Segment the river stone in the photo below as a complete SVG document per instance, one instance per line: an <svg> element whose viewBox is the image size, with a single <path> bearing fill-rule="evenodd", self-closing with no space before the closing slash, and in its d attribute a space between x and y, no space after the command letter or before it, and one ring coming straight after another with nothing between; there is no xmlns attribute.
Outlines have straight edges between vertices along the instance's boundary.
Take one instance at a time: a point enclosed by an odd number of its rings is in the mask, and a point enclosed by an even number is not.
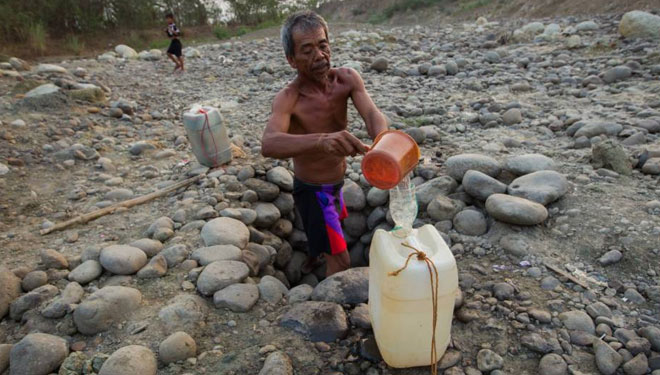
<svg viewBox="0 0 660 375"><path fill-rule="evenodd" d="M346 179L344 185L342 188L342 193L346 207L350 210L356 211L360 211L366 207L366 198L363 190L358 184L351 180Z"/></svg>
<svg viewBox="0 0 660 375"><path fill-rule="evenodd" d="M644 353L640 353L630 360L623 365L623 370L626 375L643 375L647 373L648 365L648 359Z"/></svg>
<svg viewBox="0 0 660 375"><path fill-rule="evenodd" d="M166 259L168 268L172 268L176 266L187 259L189 254L189 250L185 244L177 244L168 247L162 251L159 255L163 256Z"/></svg>
<svg viewBox="0 0 660 375"><path fill-rule="evenodd" d="M84 285L94 280L100 276L103 271L103 267L98 261L94 260L87 260L81 264L72 271L67 276L70 281L74 281L80 284Z"/></svg>
<svg viewBox="0 0 660 375"><path fill-rule="evenodd" d="M477 366L479 370L486 373L502 368L503 364L503 360L501 356L489 349L481 349L477 355Z"/></svg>
<svg viewBox="0 0 660 375"><path fill-rule="evenodd" d="M219 214L222 217L227 217L239 220L246 225L250 225L254 223L257 219L257 212L251 209L243 208L227 208L220 211ZM279 209L277 205L277 199L274 204Z"/></svg>
<svg viewBox="0 0 660 375"><path fill-rule="evenodd" d="M200 275L197 281L197 289L203 294L209 296L222 289L230 285L242 282L249 274L249 268L244 263L237 261L215 261L206 266Z"/></svg>
<svg viewBox="0 0 660 375"><path fill-rule="evenodd" d="M544 155L538 154L527 154L523 155L515 156L505 160L504 169L518 176L524 175L543 170L554 170L556 166L553 160Z"/></svg>
<svg viewBox="0 0 660 375"><path fill-rule="evenodd" d="M456 214L464 208L465 204L463 202L448 198L442 195L438 195L430 202L426 209L429 216L434 220L439 221L448 220L452 220Z"/></svg>
<svg viewBox="0 0 660 375"><path fill-rule="evenodd" d="M600 257L598 261L602 266L606 266L617 263L623 258L623 254L618 250L611 250Z"/></svg>
<svg viewBox="0 0 660 375"><path fill-rule="evenodd" d="M45 318L54 319L58 319L64 317L68 312L73 311L73 306L80 302L84 294L84 290L81 285L76 282L69 282L59 297L54 300L41 312Z"/></svg>
<svg viewBox="0 0 660 375"><path fill-rule="evenodd" d="M147 238L143 238L132 242L128 245L137 248L143 251L148 257L152 257L158 254L163 248L163 244L159 241L152 239Z"/></svg>
<svg viewBox="0 0 660 375"><path fill-rule="evenodd" d="M48 283L48 275L43 271L37 270L28 273L23 279L21 283L22 289L27 292L35 289Z"/></svg>
<svg viewBox="0 0 660 375"><path fill-rule="evenodd" d="M33 333L26 336L11 348L10 355L10 375L47 375L57 370L69 354L68 344L65 340L59 337L42 333Z"/></svg>
<svg viewBox="0 0 660 375"><path fill-rule="evenodd" d="M460 154L448 158L445 164L448 174L457 181L462 181L463 177L468 170L475 170L484 173L489 176L496 177L501 173L501 167L499 162L489 156L478 154Z"/></svg>
<svg viewBox="0 0 660 375"><path fill-rule="evenodd" d="M518 225L534 225L542 223L548 216L548 211L543 205L526 199L502 194L494 194L489 197L485 205L487 212L495 219L506 223Z"/></svg>
<svg viewBox="0 0 660 375"><path fill-rule="evenodd" d="M454 192L458 186L456 181L452 178L448 176L439 176L420 185L416 188L416 193L420 212L421 211L425 211L433 199L441 195L446 196Z"/></svg>
<svg viewBox="0 0 660 375"><path fill-rule="evenodd" d="M254 306L259 298L259 288L253 284L234 284L216 292L213 297L213 301L217 309L218 308L227 308L234 312L247 312Z"/></svg>
<svg viewBox="0 0 660 375"><path fill-rule="evenodd" d="M373 187L368 191L366 199L370 207L377 207L385 205L387 203L389 196L389 191L380 189L375 187Z"/></svg>
<svg viewBox="0 0 660 375"><path fill-rule="evenodd" d="M163 276L167 273L168 265L168 261L166 257L162 254L158 254L149 260L149 262L141 269L137 273L137 277L141 279L158 278Z"/></svg>
<svg viewBox="0 0 660 375"><path fill-rule="evenodd" d="M546 205L557 200L567 193L569 187L567 179L561 174L557 172L548 170L544 170L525 175L517 178L510 184L507 190L510 195L530 200L541 204Z"/></svg>
<svg viewBox="0 0 660 375"><path fill-rule="evenodd" d="M271 352L266 359L262 368L258 375L294 375L293 367L291 361L287 355L279 351Z"/></svg>
<svg viewBox="0 0 660 375"><path fill-rule="evenodd" d="M241 261L241 250L233 245L216 245L196 249L191 255L191 259L196 260L201 266L205 266L215 261L221 261L228 260Z"/></svg>
<svg viewBox="0 0 660 375"><path fill-rule="evenodd" d="M136 59L140 56L139 55L134 49L126 45L122 44L120 44L115 47L114 51L121 57L127 59Z"/></svg>
<svg viewBox="0 0 660 375"><path fill-rule="evenodd" d="M286 216L294 210L295 204L292 194L288 193L281 193L278 197L273 203L280 211L282 216ZM255 219L256 221L256 214Z"/></svg>
<svg viewBox="0 0 660 375"><path fill-rule="evenodd" d="M368 267L358 267L349 269L332 275L320 282L315 288L310 298L315 301L324 301L333 302L341 304L354 304L363 303L368 300Z"/></svg>
<svg viewBox="0 0 660 375"><path fill-rule="evenodd" d="M539 364L539 375L568 375L568 366L564 359L560 355L553 353L549 354L546 354L541 360Z"/></svg>
<svg viewBox="0 0 660 375"><path fill-rule="evenodd" d="M302 334L307 339L313 342L319 341L328 342L333 342L338 339L342 339L346 337L349 328L346 314L340 305L330 302L310 301L294 304L281 318L279 324L284 327L291 329L298 333Z"/></svg>
<svg viewBox="0 0 660 375"><path fill-rule="evenodd" d="M577 330L589 333L590 334L595 335L595 326L593 321L589 315L583 311L579 310L574 310L562 313L558 317L565 327L570 330Z"/></svg>
<svg viewBox="0 0 660 375"><path fill-rule="evenodd" d="M502 118L503 122L507 125L512 125L520 123L523 120L521 111L517 108L511 108L505 112L502 116Z"/></svg>
<svg viewBox="0 0 660 375"><path fill-rule="evenodd" d="M603 73L602 80L606 83L612 83L624 80L632 76L632 71L629 67L625 66L617 66L607 70Z"/></svg>
<svg viewBox="0 0 660 375"><path fill-rule="evenodd" d="M192 332L201 328L208 309L204 299L197 295L189 294L181 294L168 301L167 305L160 310L158 316L166 333L171 333L182 330Z"/></svg>
<svg viewBox="0 0 660 375"><path fill-rule="evenodd" d="M469 209L465 209L454 216L453 221L453 226L456 231L462 234L470 236L479 236L487 232L487 223L483 214L477 210Z"/></svg>
<svg viewBox="0 0 660 375"><path fill-rule="evenodd" d="M639 331L640 336L646 338L651 344L653 351L660 351L660 328L653 326L645 326L647 327L642 327Z"/></svg>
<svg viewBox="0 0 660 375"><path fill-rule="evenodd" d="M157 361L153 353L149 348L139 345L130 345L121 348L114 352L103 364L98 374L99 375L156 375L157 371Z"/></svg>
<svg viewBox="0 0 660 375"><path fill-rule="evenodd" d="M9 312L9 306L21 293L21 280L10 270L0 264L0 320Z"/></svg>
<svg viewBox="0 0 660 375"><path fill-rule="evenodd" d="M608 140L595 144L592 149L592 157L591 162L594 169L605 168L612 170L620 174L626 175L628 176L632 174L632 165L625 151L621 145L611 140Z"/></svg>
<svg viewBox="0 0 660 375"><path fill-rule="evenodd" d="M139 307L142 300L142 294L136 289L120 286L107 286L98 290L84 300L75 310L73 316L74 321L80 333L87 335L93 335L97 333L105 331L110 328L112 324L119 322L125 319L135 310Z"/></svg>
<svg viewBox="0 0 660 375"><path fill-rule="evenodd" d="M276 278L272 276L267 275L267 276L262 277L258 285L259 293L261 299L269 303L274 304L278 303L282 298L288 291L288 289L281 281Z"/></svg>
<svg viewBox="0 0 660 375"><path fill-rule="evenodd" d="M187 333L180 331L174 333L165 339L159 346L159 359L165 364L169 364L175 362L182 361L196 356L197 346L195 340Z"/></svg>
<svg viewBox="0 0 660 375"><path fill-rule="evenodd" d="M502 248L508 253L515 256L519 257L523 257L529 254L531 248L528 242L524 236L516 234L509 234L502 237L499 243Z"/></svg>
<svg viewBox="0 0 660 375"><path fill-rule="evenodd" d="M623 357L618 353L609 345L601 340L594 340L593 344L595 356L596 364L599 371L604 375L612 375L616 373L616 371L623 362Z"/></svg>
<svg viewBox="0 0 660 375"><path fill-rule="evenodd" d="M102 249L100 256L99 261L103 268L117 275L130 275L134 274L147 264L147 255L141 250L135 247L124 245L112 245Z"/></svg>
<svg viewBox="0 0 660 375"><path fill-rule="evenodd" d="M624 14L619 25L619 31L625 38L643 38L660 39L660 16L643 11L635 10Z"/></svg>
<svg viewBox="0 0 660 375"><path fill-rule="evenodd" d="M256 192L260 200L266 202L272 202L277 198L280 193L280 189L276 184L259 179L255 178L249 178L243 183L248 189Z"/></svg>
<svg viewBox="0 0 660 375"><path fill-rule="evenodd" d="M473 170L468 170L463 177L462 184L468 194L484 202L490 195L498 193L505 193L507 189L507 185L481 172Z"/></svg>
<svg viewBox="0 0 660 375"><path fill-rule="evenodd" d="M23 316L23 314L30 310L34 309L55 296L59 293L59 289L53 285L47 284L17 298L10 304L9 311L10 317L16 321L20 321Z"/></svg>
<svg viewBox="0 0 660 375"><path fill-rule="evenodd" d="M286 295L287 301L288 304L292 304L296 303L303 302L310 300L312 294L314 289L312 286L305 284L301 284L289 290Z"/></svg>
<svg viewBox="0 0 660 375"><path fill-rule="evenodd" d="M266 177L269 182L276 184L280 188L285 191L292 192L294 183L293 177L289 171L285 167L279 166L271 169L267 172Z"/></svg>
<svg viewBox="0 0 660 375"><path fill-rule="evenodd" d="M246 247L249 239L250 233L246 225L240 221L232 218L221 217L211 220L204 225L201 231L201 236L206 246L221 245L233 245L241 249Z"/></svg>
<svg viewBox="0 0 660 375"><path fill-rule="evenodd" d="M577 130L574 135L574 138L579 138L583 136L590 138L600 135L609 135L614 136L619 134L623 130L623 126L617 123L609 122L591 122L586 124Z"/></svg>
<svg viewBox="0 0 660 375"><path fill-rule="evenodd" d="M255 208L257 218L254 224L259 228L269 228L273 226L281 217L280 211L277 208L273 203L258 203Z"/></svg>
<svg viewBox="0 0 660 375"><path fill-rule="evenodd" d="M67 269L69 266L68 262L64 255L59 252L55 250L49 249L45 249L40 252L40 257L42 263L46 269Z"/></svg>

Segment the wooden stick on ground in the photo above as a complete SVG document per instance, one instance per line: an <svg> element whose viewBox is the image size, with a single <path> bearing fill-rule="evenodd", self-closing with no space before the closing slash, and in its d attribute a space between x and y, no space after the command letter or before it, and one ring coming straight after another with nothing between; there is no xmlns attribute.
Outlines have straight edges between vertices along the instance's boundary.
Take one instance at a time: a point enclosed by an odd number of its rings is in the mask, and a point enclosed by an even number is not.
<svg viewBox="0 0 660 375"><path fill-rule="evenodd" d="M43 229L40 232L41 235L45 235L55 231L59 231L75 224L83 224L103 216L114 213L117 210L121 208L129 208L152 200L165 195L171 192L187 186L205 177L205 174L200 174L157 191L135 198L117 203L107 207L85 214L76 217L72 219L55 225L49 228Z"/></svg>
<svg viewBox="0 0 660 375"><path fill-rule="evenodd" d="M578 285L579 285L585 289L589 289L588 285L576 278L570 274L562 270L546 261L544 263L546 267L553 271L561 276L565 277L572 282Z"/></svg>

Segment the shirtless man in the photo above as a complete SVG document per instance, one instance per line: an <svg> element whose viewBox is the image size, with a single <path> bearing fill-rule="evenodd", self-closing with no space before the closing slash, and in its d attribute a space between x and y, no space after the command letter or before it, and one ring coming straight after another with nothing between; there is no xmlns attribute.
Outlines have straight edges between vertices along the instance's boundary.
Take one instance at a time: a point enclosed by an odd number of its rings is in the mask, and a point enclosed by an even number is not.
<svg viewBox="0 0 660 375"><path fill-rule="evenodd" d="M326 257L326 276L350 268L350 259L340 223L347 215L341 192L346 168L345 157L364 153L370 148L347 131L347 107L349 97L366 124L368 133L372 139L388 128L386 117L379 111L370 97L359 74L351 68L331 68L330 59L331 55L327 25L323 18L313 12L307 11L291 15L285 22L280 33L287 61L298 73L297 77L275 96L272 108L272 113L264 132L262 140L262 155L282 159L293 157L295 179L293 196L307 235L309 247L307 262L303 266L303 272L311 272L320 262L319 258L322 253Z"/></svg>

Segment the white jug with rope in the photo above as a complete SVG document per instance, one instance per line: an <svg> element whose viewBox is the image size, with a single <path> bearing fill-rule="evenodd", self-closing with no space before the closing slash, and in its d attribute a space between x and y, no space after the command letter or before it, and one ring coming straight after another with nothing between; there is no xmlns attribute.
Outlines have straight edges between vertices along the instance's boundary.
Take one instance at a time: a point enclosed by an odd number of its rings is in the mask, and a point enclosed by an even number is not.
<svg viewBox="0 0 660 375"><path fill-rule="evenodd" d="M209 167L215 167L228 162L232 159L231 147L226 128L223 124L222 118L218 110L213 107L204 107L196 105L183 114L183 121L187 136L193 152L199 163Z"/></svg>
<svg viewBox="0 0 660 375"><path fill-rule="evenodd" d="M458 288L458 274L454 256L434 226L428 224L413 230L412 225L417 213L417 207L414 188L407 177L396 187L390 190L390 210L397 227L392 231L376 230L372 240L370 250L369 289L369 312L376 341L382 357L389 366L399 368L430 366L433 373L437 373L437 363L442 357L449 343L455 298Z"/></svg>

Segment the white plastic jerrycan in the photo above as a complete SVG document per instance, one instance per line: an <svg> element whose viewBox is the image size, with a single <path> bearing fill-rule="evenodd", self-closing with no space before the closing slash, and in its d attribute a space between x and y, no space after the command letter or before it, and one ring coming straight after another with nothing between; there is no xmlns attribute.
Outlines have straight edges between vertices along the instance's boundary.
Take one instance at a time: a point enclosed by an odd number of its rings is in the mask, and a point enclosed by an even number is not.
<svg viewBox="0 0 660 375"><path fill-rule="evenodd" d="M214 167L229 162L232 158L231 147L226 128L223 124L219 111L215 108L211 107L202 107L197 105L192 107L189 111L184 113L183 120L188 139L194 154L200 164L210 167Z"/></svg>
<svg viewBox="0 0 660 375"><path fill-rule="evenodd" d="M418 229L413 229L406 237L400 237L394 232L377 230L373 237L370 250L369 289L369 312L376 341L381 354L387 364L392 367L401 368L432 365L431 350L433 327L433 310L431 282L427 263L413 256L404 270L393 276L388 275L404 267L407 257L415 251L402 245L404 242L425 253L434 264L438 272L436 343L436 358L441 359L449 343L455 298L458 288L458 276L456 264L453 255L436 229L431 225L426 225Z"/></svg>

